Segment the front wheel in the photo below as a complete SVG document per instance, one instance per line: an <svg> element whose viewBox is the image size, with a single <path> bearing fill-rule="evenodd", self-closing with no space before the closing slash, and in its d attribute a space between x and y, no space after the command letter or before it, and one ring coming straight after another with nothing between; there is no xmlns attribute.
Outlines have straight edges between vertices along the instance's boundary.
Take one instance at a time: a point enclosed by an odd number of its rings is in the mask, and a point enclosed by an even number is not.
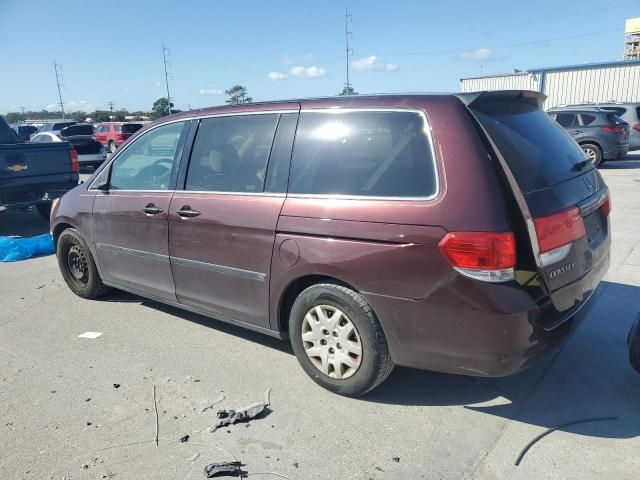
<svg viewBox="0 0 640 480"><path fill-rule="evenodd" d="M603 157L602 151L600 149L597 145L585 143L580 146L587 157L596 167L602 163Z"/></svg>
<svg viewBox="0 0 640 480"><path fill-rule="evenodd" d="M92 255L85 241L75 229L70 228L63 231L58 238L56 251L59 267L62 275L69 288L77 295L83 298L92 299L104 294L108 289L103 284L98 272Z"/></svg>
<svg viewBox="0 0 640 480"><path fill-rule="evenodd" d="M393 369L393 365L384 333L375 313L361 294L349 288L334 284L316 284L304 290L295 301L291 310L289 327L292 346L298 360L305 372L317 383L330 391L347 396L359 396L375 388L385 380Z"/></svg>
<svg viewBox="0 0 640 480"><path fill-rule="evenodd" d="M109 141L108 146L108 152L112 154L116 152L117 146L115 142L113 141Z"/></svg>

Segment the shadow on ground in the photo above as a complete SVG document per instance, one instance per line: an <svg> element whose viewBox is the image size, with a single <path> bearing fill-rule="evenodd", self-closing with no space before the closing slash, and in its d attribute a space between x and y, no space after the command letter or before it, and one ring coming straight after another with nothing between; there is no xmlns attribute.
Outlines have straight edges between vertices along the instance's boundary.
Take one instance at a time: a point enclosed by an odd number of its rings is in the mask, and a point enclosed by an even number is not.
<svg viewBox="0 0 640 480"><path fill-rule="evenodd" d="M501 378L476 378L399 368L381 386L357 400L364 402L412 406L463 406L470 410L519 422L550 428L578 420L603 417L618 417L613 421L582 424L560 429L583 435L610 438L630 438L640 435L640 376L629 365L626 338L632 323L640 309L640 287L603 281L601 295L596 299L590 316L557 354L531 369L513 376ZM291 354L289 342L275 339L231 325L125 293L115 292L104 297L102 301L129 302L140 303L183 319Z"/></svg>
<svg viewBox="0 0 640 480"><path fill-rule="evenodd" d="M12 236L31 237L49 232L49 222L46 220L33 208L28 211L20 210L11 210L0 212L0 236Z"/></svg>

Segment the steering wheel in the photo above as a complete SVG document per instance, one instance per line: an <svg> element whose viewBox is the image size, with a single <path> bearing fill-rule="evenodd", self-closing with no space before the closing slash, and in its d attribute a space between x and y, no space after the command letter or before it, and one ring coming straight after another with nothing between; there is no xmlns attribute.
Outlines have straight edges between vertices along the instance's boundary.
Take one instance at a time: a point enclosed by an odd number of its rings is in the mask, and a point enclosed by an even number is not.
<svg viewBox="0 0 640 480"><path fill-rule="evenodd" d="M156 188L168 184L172 168L173 162L168 159L161 159L153 164L141 169L136 176L140 181L140 183L150 187Z"/></svg>

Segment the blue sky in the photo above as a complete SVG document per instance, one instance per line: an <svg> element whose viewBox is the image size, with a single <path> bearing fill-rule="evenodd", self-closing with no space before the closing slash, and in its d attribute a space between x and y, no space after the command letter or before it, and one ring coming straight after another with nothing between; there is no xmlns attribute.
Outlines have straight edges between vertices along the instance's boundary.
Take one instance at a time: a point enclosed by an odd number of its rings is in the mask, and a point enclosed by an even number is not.
<svg viewBox="0 0 640 480"><path fill-rule="evenodd" d="M154 100L165 95L162 59L162 42L170 49L171 72L170 87L177 108L186 109L221 104L226 97L221 92L237 83L245 85L254 100L332 95L341 91L345 78L344 37L344 10L347 6L354 19L349 27L353 33L352 84L359 93L418 91L457 91L461 77L538 67L615 60L622 58L624 18L640 16L640 1L562 0L404 1L248 1L243 2L142 0L59 1L54 4L16 0L0 0L0 50L2 57L0 80L0 114L20 108L54 110L57 96L53 63L54 59L61 65L64 81L63 98L68 110L104 108L112 100L117 108L149 110Z"/></svg>

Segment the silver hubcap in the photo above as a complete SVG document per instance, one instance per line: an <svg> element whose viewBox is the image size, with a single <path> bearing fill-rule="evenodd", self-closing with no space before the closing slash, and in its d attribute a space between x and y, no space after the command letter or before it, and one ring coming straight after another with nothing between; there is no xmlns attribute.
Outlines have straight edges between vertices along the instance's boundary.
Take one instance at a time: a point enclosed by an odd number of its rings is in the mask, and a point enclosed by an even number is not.
<svg viewBox="0 0 640 480"><path fill-rule="evenodd" d="M362 358L362 344L356 327L344 312L332 306L320 305L309 310L305 316L302 325L302 339L305 352L315 367L330 378L345 379L350 377L356 373L360 366Z"/></svg>
<svg viewBox="0 0 640 480"><path fill-rule="evenodd" d="M596 153L593 149L589 148L582 149L586 155L591 162L595 162L597 157Z"/></svg>

